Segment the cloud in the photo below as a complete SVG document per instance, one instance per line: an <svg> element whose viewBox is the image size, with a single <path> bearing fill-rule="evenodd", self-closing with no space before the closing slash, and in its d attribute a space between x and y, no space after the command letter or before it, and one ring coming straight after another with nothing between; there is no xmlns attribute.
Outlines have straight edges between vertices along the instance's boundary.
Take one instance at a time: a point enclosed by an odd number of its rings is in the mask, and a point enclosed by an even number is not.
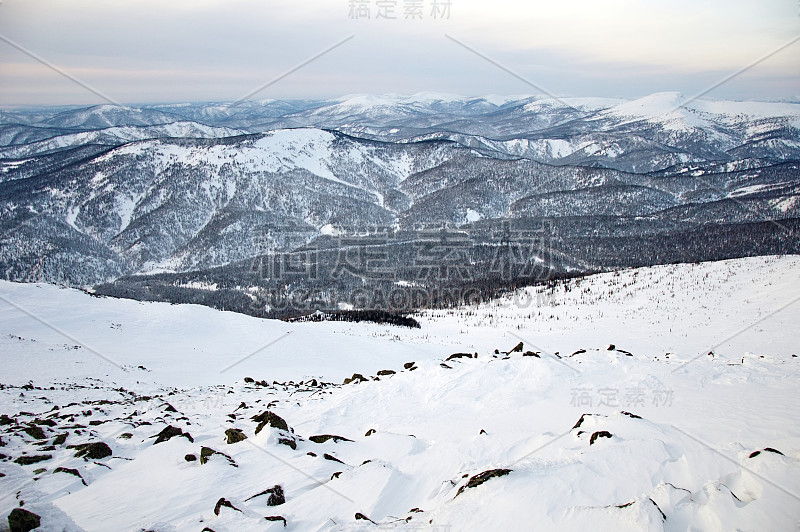
<svg viewBox="0 0 800 532"><path fill-rule="evenodd" d="M288 70L352 33L356 38L269 88L257 97L313 97L358 92L413 92L429 90L467 94L533 92L530 87L444 38L449 33L524 76L559 94L634 96L665 89L693 93L777 47L800 32L800 18L795 0L708 0L640 1L630 0L538 2L450 0L450 18L434 20L430 12L432 0L423 0L422 20L405 20L403 0L396 0L395 21L377 17L377 0L370 0L370 18L354 20L350 16L350 0L169 0L6 0L0 6L0 32L67 71L97 85L120 101L234 99ZM0 42L0 103L87 103L96 99L21 53ZM792 97L800 92L800 43L785 50L717 91L721 95L746 98Z"/></svg>

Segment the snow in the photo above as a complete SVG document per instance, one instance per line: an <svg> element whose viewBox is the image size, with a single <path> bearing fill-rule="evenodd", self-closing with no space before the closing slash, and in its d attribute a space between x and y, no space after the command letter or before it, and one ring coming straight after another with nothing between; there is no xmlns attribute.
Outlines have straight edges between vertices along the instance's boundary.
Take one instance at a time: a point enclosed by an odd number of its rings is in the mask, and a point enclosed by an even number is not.
<svg viewBox="0 0 800 532"><path fill-rule="evenodd" d="M41 425L49 445L56 434L69 433L65 445L102 440L112 448L112 457L85 461L60 444L48 452L12 425L0 426L4 455L52 453L53 458L30 466L0 460L0 516L20 504L42 516L45 530L284 530L282 522L265 522L264 516L283 515L289 530L429 529L434 530L515 530L533 523L546 530L792 530L800 520L800 429L795 412L800 381L796 328L800 314L800 256L786 256L655 267L597 275L554 288L529 288L477 307L423 312L420 329L336 322L292 323L257 319L202 307L106 299L48 285L0 282L0 354L3 370L0 409L25 427L36 418L53 420L58 426ZM296 450L278 443L279 431L268 427L257 435L251 417L268 409L286 420L298 441ZM509 473L458 493L472 476L491 469L511 469ZM155 445L151 438L169 424L190 432L194 442L180 436ZM267 507L265 497L247 498L280 483L287 502ZM238 467L219 454L204 464L184 461L187 454L199 455L201 445L229 455ZM313 443L309 436L332 433L354 441ZM224 430L240 428L248 439L227 445ZM521 342L541 357L501 353ZM357 371L369 380L343 386L338 383ZM53 472L57 466L77 469L88 485L70 474ZM221 496L238 508L212 512ZM454 352L477 353L477 358L460 358L440 363ZM266 381L266 386L242 381L247 376ZM383 368L397 373L371 380ZM380 525L355 519L359 512ZM336 384L310 385L309 378Z"/></svg>

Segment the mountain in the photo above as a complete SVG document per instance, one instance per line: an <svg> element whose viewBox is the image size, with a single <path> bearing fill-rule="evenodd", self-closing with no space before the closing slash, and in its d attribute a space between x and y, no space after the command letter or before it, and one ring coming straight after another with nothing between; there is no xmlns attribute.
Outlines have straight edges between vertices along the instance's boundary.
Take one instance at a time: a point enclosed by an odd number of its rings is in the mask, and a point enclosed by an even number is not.
<svg viewBox="0 0 800 532"><path fill-rule="evenodd" d="M800 182L800 104L690 101L675 93L662 93L631 101L598 98L478 97L425 93L409 96L353 95L334 100L263 101L138 107L105 105L86 108L19 110L1 116L18 118L0 130L0 276L6 279L88 285L103 283L108 292L162 298L166 291L200 281L226 285L240 310L249 290L311 284L351 290L356 282L378 286L362 272L342 281L341 250L350 248L382 253L384 268L406 287L437 284L420 282L420 255L432 228L455 230L468 245L451 253L461 262L444 267L447 278L439 284L477 283L485 289L519 277L521 282L604 269L774 253L797 253L798 193ZM251 268L262 269L265 254L277 254L289 263L313 252L315 279L253 278ZM545 234L541 249L526 253L527 266L505 235Z"/></svg>

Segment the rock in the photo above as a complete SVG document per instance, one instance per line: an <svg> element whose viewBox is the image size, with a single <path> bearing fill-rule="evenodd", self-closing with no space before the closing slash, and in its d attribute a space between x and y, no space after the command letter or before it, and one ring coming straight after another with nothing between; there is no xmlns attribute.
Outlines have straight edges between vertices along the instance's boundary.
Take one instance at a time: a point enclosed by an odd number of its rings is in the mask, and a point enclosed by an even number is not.
<svg viewBox="0 0 800 532"><path fill-rule="evenodd" d="M403 367L407 370L411 368L415 365L415 362L411 361L413 362L409 362L405 363Z"/></svg>
<svg viewBox="0 0 800 532"><path fill-rule="evenodd" d="M365 437L367 437L371 436L371 435L376 433L376 430L374 429L370 429L365 433Z"/></svg>
<svg viewBox="0 0 800 532"><path fill-rule="evenodd" d="M297 449L297 445L296 440L292 437L279 437L277 443L280 444L288 446L294 450L296 450Z"/></svg>
<svg viewBox="0 0 800 532"><path fill-rule="evenodd" d="M52 473L65 473L70 474L77 477L81 480L84 485L89 485L85 481L80 473L77 469L68 468L64 467L57 467Z"/></svg>
<svg viewBox="0 0 800 532"><path fill-rule="evenodd" d="M192 462L197 461L197 459L196 455L192 454L186 454L184 457L185 461L188 462Z"/></svg>
<svg viewBox="0 0 800 532"><path fill-rule="evenodd" d="M232 428L226 430L225 433L227 440L227 444L234 444L242 441L248 438L241 429Z"/></svg>
<svg viewBox="0 0 800 532"><path fill-rule="evenodd" d="M515 352L523 352L523 342L519 342L518 344L507 353L508 354Z"/></svg>
<svg viewBox="0 0 800 532"><path fill-rule="evenodd" d="M610 344L607 348L608 351L612 351L616 349L616 346L614 344Z"/></svg>
<svg viewBox="0 0 800 532"><path fill-rule="evenodd" d="M13 424L16 422L6 414L2 414L1 416L0 414L0 426L8 425Z"/></svg>
<svg viewBox="0 0 800 532"><path fill-rule="evenodd" d="M590 416L594 414L582 414L580 418L573 427L572 429L576 429L576 428L580 427L585 420L586 416Z"/></svg>
<svg viewBox="0 0 800 532"><path fill-rule="evenodd" d="M439 365L443 368L448 369L452 369L452 367L444 363L442 363Z"/></svg>
<svg viewBox="0 0 800 532"><path fill-rule="evenodd" d="M217 502L214 509L214 514L219 516L222 507L227 507L240 512L242 511L233 506L231 502L224 498L220 498Z"/></svg>
<svg viewBox="0 0 800 532"><path fill-rule="evenodd" d="M343 384L346 385L354 382L358 383L359 382L363 382L367 380L364 376L358 373L354 373L352 377L344 379Z"/></svg>
<svg viewBox="0 0 800 532"><path fill-rule="evenodd" d="M231 465L238 467L234 460L230 456L226 454L212 449L204 446L205 447L201 447L200 459L200 463L204 464L208 462L211 456L216 455L220 455L226 458Z"/></svg>
<svg viewBox="0 0 800 532"><path fill-rule="evenodd" d="M446 358L446 362L454 359L465 358L473 358L472 354L468 353L456 353L452 354Z"/></svg>
<svg viewBox="0 0 800 532"><path fill-rule="evenodd" d="M167 441L172 438L177 436L181 436L186 437L192 444L194 440L190 434L177 427L171 426L173 425L168 425L156 436L156 440L153 445L163 442Z"/></svg>
<svg viewBox="0 0 800 532"><path fill-rule="evenodd" d="M321 444L331 439L336 443L343 441L351 442L354 441L347 438L335 435L331 435L325 434L327 435L317 435L309 437L309 440L315 443Z"/></svg>
<svg viewBox="0 0 800 532"><path fill-rule="evenodd" d="M37 463L43 461L47 460L52 459L52 455L48 454L44 455L25 455L21 456L14 460L15 463L22 465L29 465Z"/></svg>
<svg viewBox="0 0 800 532"><path fill-rule="evenodd" d="M23 433L24 432L35 439L43 440L48 438L42 428L38 426L30 426L23 429Z"/></svg>
<svg viewBox="0 0 800 532"><path fill-rule="evenodd" d="M635 419L642 419L642 417L631 413L626 411L621 411L621 415L622 414Z"/></svg>
<svg viewBox="0 0 800 532"><path fill-rule="evenodd" d="M587 352L586 349L579 349L570 355L571 357L576 355L585 353Z"/></svg>
<svg viewBox="0 0 800 532"><path fill-rule="evenodd" d="M377 372L378 377L379 376L387 376L396 374L397 373L393 370L381 370Z"/></svg>
<svg viewBox="0 0 800 532"><path fill-rule="evenodd" d="M133 434L128 432L127 432L119 435L119 438L124 439L128 439L132 438Z"/></svg>
<svg viewBox="0 0 800 532"><path fill-rule="evenodd" d="M540 358L540 354L536 352L531 351L527 351L523 353L524 358L525 357L533 357Z"/></svg>
<svg viewBox="0 0 800 532"><path fill-rule="evenodd" d="M359 512L355 514L355 519L358 520L365 520L377 525L377 523L376 523L362 513Z"/></svg>
<svg viewBox="0 0 800 532"><path fill-rule="evenodd" d="M770 447L766 447L760 451L755 451L749 455L749 458L752 458L758 456L762 451L769 452L777 454L784 456L785 455L781 452L775 449Z"/></svg>
<svg viewBox="0 0 800 532"><path fill-rule="evenodd" d="M326 453L322 456L327 460L333 461L344 464L344 462L343 462L337 458L327 453Z"/></svg>
<svg viewBox="0 0 800 532"><path fill-rule="evenodd" d="M287 432L290 430L285 420L279 416L269 411L265 411L253 417L250 419L259 423L254 433L257 434L266 426L270 426Z"/></svg>
<svg viewBox="0 0 800 532"><path fill-rule="evenodd" d="M41 517L38 515L22 508L16 508L11 511L8 517L9 528L10 532L28 532L37 528L41 525Z"/></svg>
<svg viewBox="0 0 800 532"><path fill-rule="evenodd" d="M598 431L593 433L590 438L590 445L592 445L597 439L601 437L606 438L611 438L612 436L613 435L609 432L604 430L602 431Z"/></svg>
<svg viewBox="0 0 800 532"><path fill-rule="evenodd" d="M268 521L283 521L284 527L286 527L287 523L286 519L282 516L266 516L264 519Z"/></svg>
<svg viewBox="0 0 800 532"><path fill-rule="evenodd" d="M485 471L470 478L466 484L457 491L456 497L462 493L467 488L474 488L486 482L492 478L508 475L513 470L507 469L493 469Z"/></svg>
<svg viewBox="0 0 800 532"><path fill-rule="evenodd" d="M280 485L276 485L271 488L269 488L250 497L244 500L247 501L257 497L265 495L269 495L267 502L267 506L276 506L284 504L286 502L284 493L282 488Z"/></svg>
<svg viewBox="0 0 800 532"><path fill-rule="evenodd" d="M245 383L254 383L254 379L250 377L245 377L244 380Z"/></svg>
<svg viewBox="0 0 800 532"><path fill-rule="evenodd" d="M53 445L63 445L65 442L67 438L69 433L64 433L56 436L53 441Z"/></svg>
<svg viewBox="0 0 800 532"><path fill-rule="evenodd" d="M77 457L82 457L86 460L93 459L100 459L113 455L112 451L106 443L102 442L95 442L91 443L67 446L68 449L76 449L77 451L75 455Z"/></svg>

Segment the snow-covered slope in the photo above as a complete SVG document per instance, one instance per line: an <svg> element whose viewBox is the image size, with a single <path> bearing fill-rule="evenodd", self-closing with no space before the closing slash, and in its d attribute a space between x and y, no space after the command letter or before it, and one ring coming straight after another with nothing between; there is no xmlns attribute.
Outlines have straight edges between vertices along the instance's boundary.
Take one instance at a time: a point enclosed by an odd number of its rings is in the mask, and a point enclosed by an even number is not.
<svg viewBox="0 0 800 532"><path fill-rule="evenodd" d="M421 330L348 323L288 323L263 320L201 308L97 298L53 286L0 283L0 359L3 369L0 403L4 460L0 464L0 515L20 505L40 516L46 530L282 530L284 518L287 530L364 530L382 528L448 530L526 529L579 530L792 530L800 519L800 431L795 412L800 374L794 326L800 318L800 257L765 257L691 265L674 265L600 275L551 289L524 289L514 296L475 307L421 314ZM168 425L191 434L154 443ZM76 445L96 442L91 459L75 457ZM367 381L337 384L358 371ZM261 431L253 417L270 410ZM477 357L446 358L455 353L477 353ZM522 352L504 353L522 341Z"/></svg>

